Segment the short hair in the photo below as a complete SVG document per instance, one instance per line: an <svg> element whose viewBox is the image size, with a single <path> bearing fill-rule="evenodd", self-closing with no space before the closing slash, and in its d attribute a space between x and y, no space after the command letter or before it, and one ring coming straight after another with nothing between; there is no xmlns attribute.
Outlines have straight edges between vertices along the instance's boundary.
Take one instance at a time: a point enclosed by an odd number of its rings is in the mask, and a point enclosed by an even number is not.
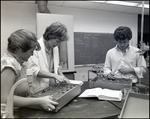
<svg viewBox="0 0 150 119"><path fill-rule="evenodd" d="M7 50L12 53L14 53L18 50L20 49L23 51L21 52L26 52L35 46L36 46L36 50L40 50L41 48L34 33L31 32L27 30L23 29L20 29L12 33L8 39L8 45Z"/></svg>
<svg viewBox="0 0 150 119"><path fill-rule="evenodd" d="M43 35L44 39L47 41L51 40L52 39L58 39L58 41L67 41L68 39L67 33L67 29L63 24L59 22L54 22L56 23L53 23L49 26L47 27Z"/></svg>
<svg viewBox="0 0 150 119"><path fill-rule="evenodd" d="M130 28L125 26L119 26L114 32L114 37L116 41L121 40L125 40L126 39L131 40L132 36L132 32Z"/></svg>

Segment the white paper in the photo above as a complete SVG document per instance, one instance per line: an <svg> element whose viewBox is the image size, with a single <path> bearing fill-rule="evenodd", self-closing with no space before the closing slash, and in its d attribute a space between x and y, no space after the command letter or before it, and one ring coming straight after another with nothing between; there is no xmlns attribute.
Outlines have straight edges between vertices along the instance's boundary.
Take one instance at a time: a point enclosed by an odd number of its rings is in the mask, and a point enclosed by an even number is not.
<svg viewBox="0 0 150 119"><path fill-rule="evenodd" d="M71 84L78 84L82 85L83 83L83 81L75 80L69 80Z"/></svg>

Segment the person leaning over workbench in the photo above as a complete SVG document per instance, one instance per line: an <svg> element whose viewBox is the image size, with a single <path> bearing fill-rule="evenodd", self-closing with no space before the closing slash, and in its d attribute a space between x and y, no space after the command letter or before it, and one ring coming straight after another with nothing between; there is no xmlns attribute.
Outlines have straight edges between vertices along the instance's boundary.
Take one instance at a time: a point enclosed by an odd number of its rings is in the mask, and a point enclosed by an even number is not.
<svg viewBox="0 0 150 119"><path fill-rule="evenodd" d="M114 32L114 37L117 43L117 45L113 48L108 51L106 55L105 63L104 68L104 77L105 75L108 79L123 78L128 79L132 79L132 83L134 86L136 82L137 83L139 78L143 78L143 75L146 71L146 62L143 56L138 53L139 49L133 46L129 45L129 41L131 40L132 36L132 32L130 28L125 26L119 26Z"/></svg>
<svg viewBox="0 0 150 119"><path fill-rule="evenodd" d="M14 84L18 81L22 79L27 77L26 74L26 66L24 65L24 61L25 63L33 53L34 50L40 50L40 46L35 35L31 32L27 30L23 29L21 29L12 33L8 39L7 53L4 54L1 59L1 107L7 103L7 99L9 95L11 89ZM34 98L29 97L30 93L29 86L27 82L24 82L17 86L14 93L14 106L20 107L24 107L37 106L44 109L48 111L53 111L51 110L55 109L55 105L58 105L58 103L53 101L52 100L50 96L41 97L37 98L34 97ZM2 115L2 111L1 109L1 113Z"/></svg>
<svg viewBox="0 0 150 119"><path fill-rule="evenodd" d="M36 86L36 87L40 88L37 90L41 90L47 87L49 87L50 84L54 84L55 82L55 81L67 83L69 82L69 79L66 78L61 71L59 67L58 70L58 74L55 74L54 71L54 61L53 52L53 48L57 46L58 47L60 43L60 42L67 41L68 39L67 33L67 29L62 23L58 22L54 22L54 23L47 27L43 35L38 41L41 47L41 50L39 51L34 51L34 52L33 56L30 57L28 61L28 68L32 69L35 78L34 82Z"/></svg>

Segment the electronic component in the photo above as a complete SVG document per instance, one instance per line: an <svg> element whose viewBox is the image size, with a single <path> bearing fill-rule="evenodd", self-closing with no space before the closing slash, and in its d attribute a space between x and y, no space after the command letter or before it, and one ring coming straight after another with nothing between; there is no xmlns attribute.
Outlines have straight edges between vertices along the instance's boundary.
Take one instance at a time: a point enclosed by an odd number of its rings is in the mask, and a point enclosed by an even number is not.
<svg viewBox="0 0 150 119"><path fill-rule="evenodd" d="M102 73L103 71L104 63L101 63L97 64L92 67L92 71L98 73Z"/></svg>
<svg viewBox="0 0 150 119"><path fill-rule="evenodd" d="M49 87L42 90L34 94L31 94L30 97L41 97L49 95L52 95L52 100L58 102L58 104L53 112L57 112L58 111L63 107L70 101L75 97L80 94L81 90L81 85L77 84L67 84L61 83L57 83L53 85L50 85Z"/></svg>
<svg viewBox="0 0 150 119"><path fill-rule="evenodd" d="M98 87L111 89L114 90L121 90L125 88L129 88L132 87L132 80L130 79L119 78L111 80L104 77L98 77L100 76L96 77L93 79L89 81L89 87L92 88Z"/></svg>

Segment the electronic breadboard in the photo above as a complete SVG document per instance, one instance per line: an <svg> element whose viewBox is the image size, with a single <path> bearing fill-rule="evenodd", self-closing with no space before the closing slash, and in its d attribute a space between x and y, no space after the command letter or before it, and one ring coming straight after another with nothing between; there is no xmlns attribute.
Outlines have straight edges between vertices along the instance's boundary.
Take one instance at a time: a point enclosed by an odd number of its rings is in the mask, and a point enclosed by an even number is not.
<svg viewBox="0 0 150 119"><path fill-rule="evenodd" d="M52 96L52 100L58 102L58 105L54 108L56 109L52 111L55 112L57 112L69 102L78 95L80 94L81 90L81 85L77 84L69 84L57 83L53 85L51 85L48 87L34 94L31 94L30 97L41 97L45 96L50 95Z"/></svg>
<svg viewBox="0 0 150 119"><path fill-rule="evenodd" d="M104 77L95 77L95 78L89 81L89 87L92 88L98 87L111 89L114 90L121 90L125 88L131 88L132 86L132 80L130 79L119 78L111 80Z"/></svg>

